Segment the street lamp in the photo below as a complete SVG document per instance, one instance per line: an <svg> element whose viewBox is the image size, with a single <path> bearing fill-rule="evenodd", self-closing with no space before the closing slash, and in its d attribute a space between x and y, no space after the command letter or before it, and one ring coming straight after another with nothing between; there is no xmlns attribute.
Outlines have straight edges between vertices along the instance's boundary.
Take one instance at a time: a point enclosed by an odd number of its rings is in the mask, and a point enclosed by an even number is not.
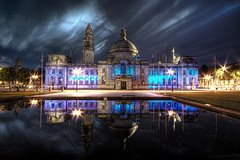
<svg viewBox="0 0 240 160"><path fill-rule="evenodd" d="M73 71L73 73L76 77L76 91L77 93L78 85L78 80L77 82L78 76L82 74L83 70L80 69L82 68L75 68Z"/></svg>
<svg viewBox="0 0 240 160"><path fill-rule="evenodd" d="M226 66L225 65L221 67L221 68L223 72L227 70Z"/></svg>
<svg viewBox="0 0 240 160"><path fill-rule="evenodd" d="M225 77L223 78L224 72L229 72L226 70L230 67L226 67L226 64L224 64L224 66L219 65L221 66L222 74L222 78L224 79L224 85L225 83L225 79L226 81ZM229 86L229 81L228 84Z"/></svg>
<svg viewBox="0 0 240 160"><path fill-rule="evenodd" d="M172 76L172 93L173 91L173 75L175 71L173 70L172 69L172 68L168 70L167 73Z"/></svg>
<svg viewBox="0 0 240 160"><path fill-rule="evenodd" d="M33 78L35 80L39 78L39 76L35 74L34 74L30 76L30 85L32 83L34 89L34 84L32 80Z"/></svg>
<svg viewBox="0 0 240 160"><path fill-rule="evenodd" d="M38 104L38 100L34 99L30 100L30 102L32 106L36 106Z"/></svg>

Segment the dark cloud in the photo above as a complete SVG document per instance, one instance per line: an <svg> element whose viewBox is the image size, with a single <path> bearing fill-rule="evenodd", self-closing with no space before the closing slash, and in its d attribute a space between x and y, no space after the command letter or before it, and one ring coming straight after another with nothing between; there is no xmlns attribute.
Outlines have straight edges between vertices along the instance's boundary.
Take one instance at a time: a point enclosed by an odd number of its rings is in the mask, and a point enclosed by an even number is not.
<svg viewBox="0 0 240 160"><path fill-rule="evenodd" d="M102 1L98 0L88 1L71 0L67 1L59 0L2 0L0 3L0 55L12 60L13 62L16 57L20 57L26 66L36 68L40 66L40 57L41 53L47 54L52 53L59 53L70 54L71 52L74 59L79 62L81 58L81 49L83 36L87 23L90 22L93 28L96 54L96 61L107 57L107 53L113 42L119 38L119 31L122 27L126 27L128 31L128 37L136 46L144 59L150 59L152 54L159 50L163 55L165 43L168 43L170 47L175 46L176 52L180 55L188 55L197 56L200 64L204 63L211 64L214 55L216 55L219 62L223 63L226 59L230 62L240 62L240 49L239 45L240 39L239 33L240 23L240 1L190 1L167 0L163 1L151 0L140 0L127 1L129 0L118 1L106 0Z"/></svg>

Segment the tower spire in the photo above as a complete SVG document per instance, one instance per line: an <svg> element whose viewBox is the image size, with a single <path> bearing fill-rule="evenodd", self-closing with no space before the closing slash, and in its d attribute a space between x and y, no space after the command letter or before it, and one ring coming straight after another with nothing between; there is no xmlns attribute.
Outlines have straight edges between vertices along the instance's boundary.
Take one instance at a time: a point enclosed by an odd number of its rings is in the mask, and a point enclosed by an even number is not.
<svg viewBox="0 0 240 160"><path fill-rule="evenodd" d="M172 50L173 58L173 62L175 58L175 51L174 46Z"/></svg>
<svg viewBox="0 0 240 160"><path fill-rule="evenodd" d="M161 62L160 50L158 48L158 63L162 63Z"/></svg>
<svg viewBox="0 0 240 160"><path fill-rule="evenodd" d="M87 25L83 41L83 46L82 50L83 56L82 58L83 64L87 65L90 64L94 64L94 44L92 30L90 23L87 24L89 25Z"/></svg>

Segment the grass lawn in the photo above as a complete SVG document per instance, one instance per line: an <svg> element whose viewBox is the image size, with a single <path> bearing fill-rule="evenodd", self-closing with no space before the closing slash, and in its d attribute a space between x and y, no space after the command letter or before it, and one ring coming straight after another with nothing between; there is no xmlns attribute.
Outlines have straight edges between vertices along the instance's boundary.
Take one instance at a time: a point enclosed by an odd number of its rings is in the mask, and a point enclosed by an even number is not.
<svg viewBox="0 0 240 160"><path fill-rule="evenodd" d="M181 98L198 102L205 104L209 104L214 105L216 106L230 109L240 111L240 93L239 91L234 92L220 91L215 92L213 91L203 91L201 92L167 92L167 95Z"/></svg>

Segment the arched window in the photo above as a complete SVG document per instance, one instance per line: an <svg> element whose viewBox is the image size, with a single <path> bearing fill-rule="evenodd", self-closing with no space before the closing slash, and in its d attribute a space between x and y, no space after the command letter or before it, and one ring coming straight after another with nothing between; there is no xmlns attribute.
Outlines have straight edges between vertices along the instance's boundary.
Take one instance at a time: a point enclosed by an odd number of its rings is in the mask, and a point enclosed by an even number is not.
<svg viewBox="0 0 240 160"><path fill-rule="evenodd" d="M171 85L171 79L169 77L168 81L168 85Z"/></svg>
<svg viewBox="0 0 240 160"><path fill-rule="evenodd" d="M54 85L55 83L55 79L52 75L49 80L49 84L50 84Z"/></svg>
<svg viewBox="0 0 240 160"><path fill-rule="evenodd" d="M119 68L120 66L120 74L123 75L127 74L128 65L127 67L128 61L126 60L122 60L118 63L120 64Z"/></svg>
<svg viewBox="0 0 240 160"><path fill-rule="evenodd" d="M183 85L186 85L186 78L184 76L183 81Z"/></svg>
<svg viewBox="0 0 240 160"><path fill-rule="evenodd" d="M124 75L126 74L126 64L127 63L123 62L121 64L121 74Z"/></svg>
<svg viewBox="0 0 240 160"><path fill-rule="evenodd" d="M93 85L94 85L94 81L95 83L94 79L95 81L94 77L91 77L90 80L90 84Z"/></svg>
<svg viewBox="0 0 240 160"><path fill-rule="evenodd" d="M58 77L58 84L61 85L63 84L63 79L60 75L60 77Z"/></svg>
<svg viewBox="0 0 240 160"><path fill-rule="evenodd" d="M69 69L69 73L72 73L74 71L71 69Z"/></svg>

